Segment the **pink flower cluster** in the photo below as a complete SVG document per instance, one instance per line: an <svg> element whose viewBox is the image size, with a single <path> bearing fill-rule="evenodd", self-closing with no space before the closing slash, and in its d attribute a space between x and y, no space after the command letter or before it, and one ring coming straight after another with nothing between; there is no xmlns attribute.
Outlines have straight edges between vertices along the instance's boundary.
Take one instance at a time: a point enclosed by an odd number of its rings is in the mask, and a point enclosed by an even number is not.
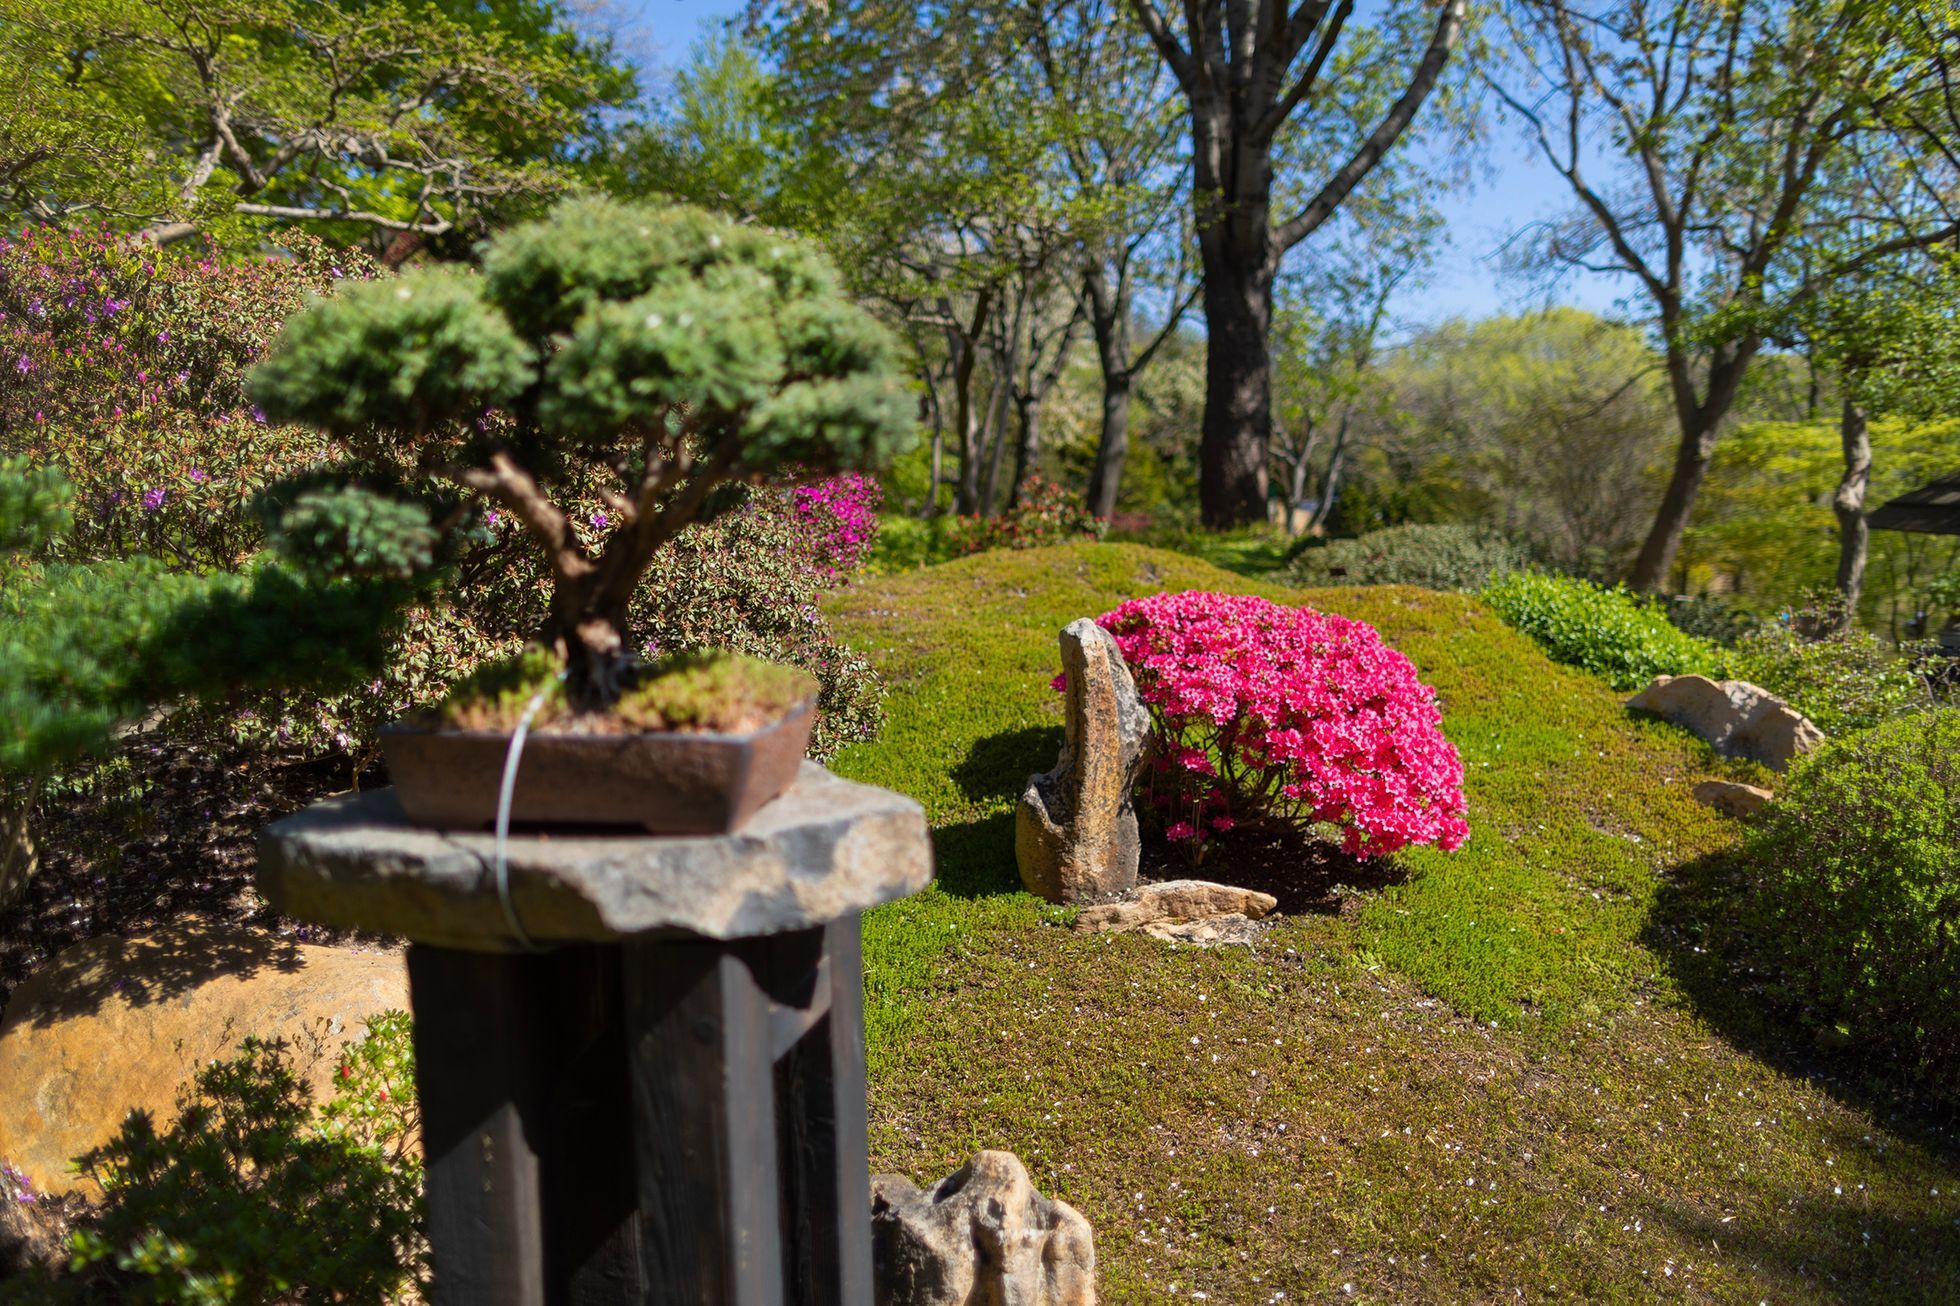
<svg viewBox="0 0 1960 1306"><path fill-rule="evenodd" d="M1434 843L1453 851L1468 837L1461 759L1442 733L1434 692L1421 683L1412 664L1367 623L1247 596L1187 591L1131 600L1099 618L1124 655L1153 719L1157 743L1141 784L1148 801L1162 810L1168 838L1188 843L1193 862L1201 858L1206 837L1248 821L1275 819L1302 826L1325 822L1339 826L1349 853L1375 857L1412 843Z"/></svg>
<svg viewBox="0 0 1960 1306"><path fill-rule="evenodd" d="M875 479L858 473L845 473L794 487L791 496L792 512L817 568L832 577L855 570L877 536L877 513L882 501L882 488Z"/></svg>

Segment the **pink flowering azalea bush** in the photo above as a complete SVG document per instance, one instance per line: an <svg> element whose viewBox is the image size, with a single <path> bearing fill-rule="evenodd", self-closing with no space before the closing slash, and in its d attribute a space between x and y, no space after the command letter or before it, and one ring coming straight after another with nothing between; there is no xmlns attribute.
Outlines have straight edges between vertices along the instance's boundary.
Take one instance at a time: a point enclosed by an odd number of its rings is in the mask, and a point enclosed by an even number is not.
<svg viewBox="0 0 1960 1306"><path fill-rule="evenodd" d="M1202 858L1207 838L1243 823L1278 821L1300 827L1323 823L1337 826L1349 854L1378 857L1409 844L1432 843L1453 851L1468 837L1462 760L1442 733L1434 692L1421 683L1412 664L1367 623L1250 596L1187 592L1130 600L1097 620L1116 639L1151 715L1157 740L1139 785L1148 808L1161 814L1167 837L1186 846L1193 863Z"/></svg>
<svg viewBox="0 0 1960 1306"><path fill-rule="evenodd" d="M814 566L827 577L837 577L857 570L872 547L878 531L878 513L884 494L877 479L857 472L848 472L794 486L790 491L790 505L800 538Z"/></svg>

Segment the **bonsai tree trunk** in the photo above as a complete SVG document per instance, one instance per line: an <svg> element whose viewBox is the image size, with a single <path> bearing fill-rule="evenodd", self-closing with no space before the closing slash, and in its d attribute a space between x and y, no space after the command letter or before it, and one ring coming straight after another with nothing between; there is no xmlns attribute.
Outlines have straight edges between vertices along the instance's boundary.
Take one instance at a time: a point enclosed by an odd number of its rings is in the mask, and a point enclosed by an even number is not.
<svg viewBox="0 0 1960 1306"><path fill-rule="evenodd" d="M1845 622L1854 621L1868 559L1869 528L1864 511L1872 461L1867 415L1861 404L1847 394L1842 403L1840 429L1844 469L1832 501L1839 528L1839 557L1835 584L1845 600Z"/></svg>

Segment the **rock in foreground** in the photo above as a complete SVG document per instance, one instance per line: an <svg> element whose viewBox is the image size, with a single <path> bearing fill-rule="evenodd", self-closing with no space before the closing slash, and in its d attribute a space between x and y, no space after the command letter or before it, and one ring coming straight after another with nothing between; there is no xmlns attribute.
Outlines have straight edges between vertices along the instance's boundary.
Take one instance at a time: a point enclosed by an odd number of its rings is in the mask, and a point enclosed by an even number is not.
<svg viewBox="0 0 1960 1306"><path fill-rule="evenodd" d="M1723 755L1749 758L1784 772L1795 759L1821 745L1825 736L1809 719L1767 691L1748 682L1731 680L1717 682L1700 675L1660 676L1626 704L1630 708L1654 713L1692 731Z"/></svg>
<svg viewBox="0 0 1960 1306"><path fill-rule="evenodd" d="M1074 1208L1036 1193L1023 1164L1009 1152L981 1151L955 1173L923 1192L903 1177L882 1174L872 1179L872 1221L877 1305L884 1306L1093 1306L1096 1300L1093 1236L1087 1220Z"/></svg>
<svg viewBox="0 0 1960 1306"><path fill-rule="evenodd" d="M398 951L361 952L299 944L255 930L190 923L135 938L101 937L70 947L13 992L0 1025L0 1161L16 1167L38 1193L57 1195L94 1188L69 1170L71 1159L110 1140L131 1110L149 1111L160 1129L175 1117L177 1092L203 1064L232 1055L246 1035L287 1041L295 1070L324 1102L341 1046L364 1035L364 1022L378 1012L409 1008L405 962Z"/></svg>

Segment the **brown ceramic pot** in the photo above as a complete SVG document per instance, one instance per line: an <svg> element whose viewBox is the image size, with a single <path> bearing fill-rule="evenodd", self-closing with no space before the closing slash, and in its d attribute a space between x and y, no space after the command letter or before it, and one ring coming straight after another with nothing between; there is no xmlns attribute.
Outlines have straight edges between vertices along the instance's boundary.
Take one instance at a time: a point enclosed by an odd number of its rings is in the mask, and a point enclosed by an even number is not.
<svg viewBox="0 0 1960 1306"><path fill-rule="evenodd" d="M514 786L511 824L637 827L654 834L715 834L736 831L755 811L790 787L806 750L814 719L814 703L806 701L772 724L742 735L689 732L582 734L532 731L526 738ZM509 732L440 730L398 724L381 730L382 751L405 814L416 824L436 828L486 828L494 825L510 736Z"/></svg>

